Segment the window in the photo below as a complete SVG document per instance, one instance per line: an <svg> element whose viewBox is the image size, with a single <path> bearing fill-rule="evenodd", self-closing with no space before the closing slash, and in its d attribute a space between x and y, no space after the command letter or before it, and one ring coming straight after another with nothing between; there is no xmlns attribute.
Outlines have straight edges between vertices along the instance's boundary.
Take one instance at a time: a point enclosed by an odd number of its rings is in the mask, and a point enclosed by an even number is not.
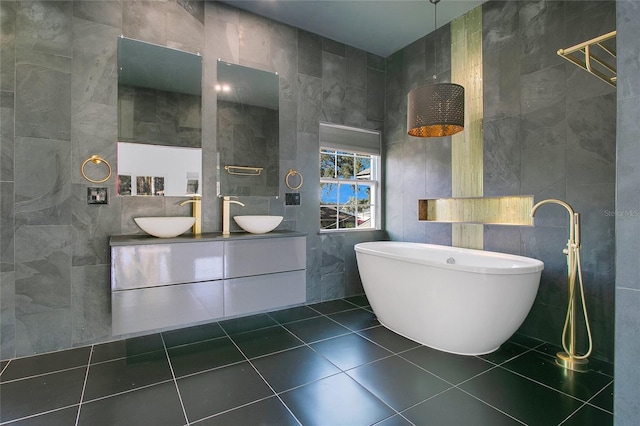
<svg viewBox="0 0 640 426"><path fill-rule="evenodd" d="M380 178L379 132L375 132L321 123L320 142L320 231L380 229ZM362 145L363 140L371 146Z"/></svg>

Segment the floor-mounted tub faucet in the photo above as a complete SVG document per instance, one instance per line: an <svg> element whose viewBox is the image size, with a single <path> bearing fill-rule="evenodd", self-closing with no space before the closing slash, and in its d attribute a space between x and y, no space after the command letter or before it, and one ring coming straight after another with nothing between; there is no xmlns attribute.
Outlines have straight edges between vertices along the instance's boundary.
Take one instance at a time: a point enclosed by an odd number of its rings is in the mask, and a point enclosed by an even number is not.
<svg viewBox="0 0 640 426"><path fill-rule="evenodd" d="M201 203L202 197L198 194L194 194L191 200L186 200L178 204L181 206L185 205L189 203L193 203L192 210L192 215L195 219L195 221L192 229L193 231L193 235L200 235L201 233L202 216L201 211Z"/></svg>
<svg viewBox="0 0 640 426"><path fill-rule="evenodd" d="M235 200L231 200L232 196L223 196L222 226L223 230L222 231L222 235L230 235L230 204L237 204L241 206L245 206L244 204Z"/></svg>
<svg viewBox="0 0 640 426"><path fill-rule="evenodd" d="M557 204L565 207L569 214L569 237L566 248L562 251L567 257L568 281L568 306L562 336L562 345L565 352L558 352L556 356L556 363L564 368L581 372L588 370L588 358L592 351L592 340L585 300L580 257L580 215L566 202L556 199L548 199L539 202L533 206L530 216L534 217L536 211L542 204ZM577 355L576 339L577 305L581 303L588 340L588 351L583 355ZM579 281L576 286L576 277Z"/></svg>

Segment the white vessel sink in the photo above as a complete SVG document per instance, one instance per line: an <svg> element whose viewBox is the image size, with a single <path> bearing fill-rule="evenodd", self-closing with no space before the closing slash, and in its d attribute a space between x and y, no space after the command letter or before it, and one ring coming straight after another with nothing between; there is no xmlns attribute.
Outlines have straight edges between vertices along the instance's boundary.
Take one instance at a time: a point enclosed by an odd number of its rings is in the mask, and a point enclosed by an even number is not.
<svg viewBox="0 0 640 426"><path fill-rule="evenodd" d="M181 216L179 217L142 217L134 218L134 220L141 229L150 235L161 238L168 238L175 237L184 233L192 227L195 222L195 218Z"/></svg>
<svg viewBox="0 0 640 426"><path fill-rule="evenodd" d="M260 234L267 233L275 229L280 224L283 219L283 216L263 215L241 215L232 217L241 228L247 232L255 234Z"/></svg>

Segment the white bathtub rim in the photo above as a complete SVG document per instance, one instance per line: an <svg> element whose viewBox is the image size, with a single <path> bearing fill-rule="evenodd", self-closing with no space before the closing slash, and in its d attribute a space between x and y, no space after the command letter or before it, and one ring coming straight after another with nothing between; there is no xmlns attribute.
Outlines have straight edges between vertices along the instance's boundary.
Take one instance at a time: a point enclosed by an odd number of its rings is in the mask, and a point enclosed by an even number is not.
<svg viewBox="0 0 640 426"><path fill-rule="evenodd" d="M461 248L450 246L438 245L423 243L392 241L375 241L371 242L358 243L354 247L355 251L375 256L384 257L404 262L419 264L442 269L455 270L485 274L510 275L528 274L538 272L544 270L544 262L534 258L484 250ZM427 248L431 248L437 250L446 250L451 252L454 258L456 253L469 254L476 254L483 253L482 256L490 256L498 258L517 261L523 263L515 267L483 266L474 266L456 263L451 264L435 261L431 259L409 258L399 254L383 251L370 247L376 245L390 245L393 244L401 245L406 247Z"/></svg>

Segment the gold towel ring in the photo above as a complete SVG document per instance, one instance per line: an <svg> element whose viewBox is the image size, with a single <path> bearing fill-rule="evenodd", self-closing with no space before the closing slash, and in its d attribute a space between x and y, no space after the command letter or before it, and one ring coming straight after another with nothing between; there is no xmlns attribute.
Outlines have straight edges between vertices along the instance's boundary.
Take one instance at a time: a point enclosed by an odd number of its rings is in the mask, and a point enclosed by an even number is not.
<svg viewBox="0 0 640 426"><path fill-rule="evenodd" d="M102 183L107 181L111 177L112 173L112 169L109 163L98 155L93 155L83 162L81 168L81 172L84 178L88 181L94 183ZM92 179L87 176L85 172L85 166L90 162L97 164L103 163L108 167L108 172L107 176L103 179L99 180Z"/></svg>
<svg viewBox="0 0 640 426"><path fill-rule="evenodd" d="M297 171L291 168L285 178L285 182L288 188L293 190L297 190L301 188L303 184L303 178L301 174ZM300 183L296 186L292 186L289 182L289 180L292 176L296 176L294 175L299 175Z"/></svg>

